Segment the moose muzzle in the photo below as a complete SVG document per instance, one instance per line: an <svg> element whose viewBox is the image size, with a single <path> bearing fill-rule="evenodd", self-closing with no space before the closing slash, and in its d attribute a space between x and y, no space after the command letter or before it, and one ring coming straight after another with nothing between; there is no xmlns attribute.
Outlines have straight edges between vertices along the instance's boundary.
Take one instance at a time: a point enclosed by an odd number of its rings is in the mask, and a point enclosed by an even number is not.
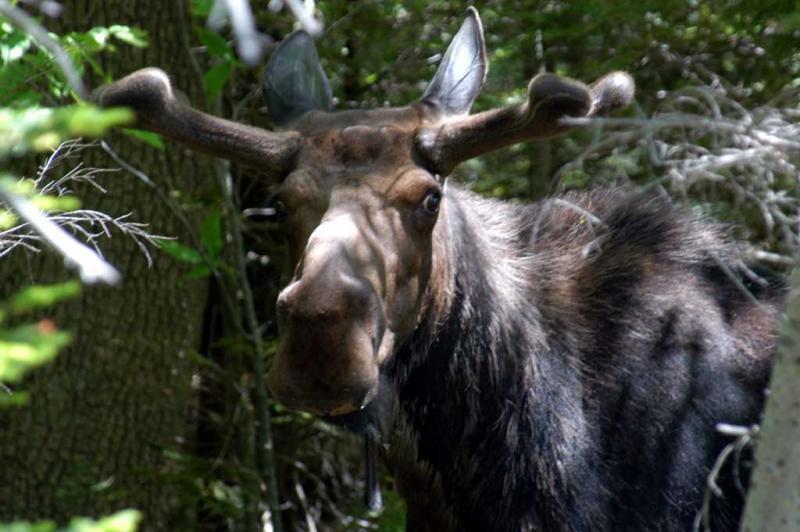
<svg viewBox="0 0 800 532"><path fill-rule="evenodd" d="M311 236L304 257L293 282L279 294L277 306L282 338L272 369L267 378L268 385L275 397L287 407L320 415L341 415L362 409L376 394L379 380L379 369L376 356L384 331L384 320L379 298L371 282L364 276L357 244L357 236L352 234L352 222L346 218L323 222Z"/></svg>

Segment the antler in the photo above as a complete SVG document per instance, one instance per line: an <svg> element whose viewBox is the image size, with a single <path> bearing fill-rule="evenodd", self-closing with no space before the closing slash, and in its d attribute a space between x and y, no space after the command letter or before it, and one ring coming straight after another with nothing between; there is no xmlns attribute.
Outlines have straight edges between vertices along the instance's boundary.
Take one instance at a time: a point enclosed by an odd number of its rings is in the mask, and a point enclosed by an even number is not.
<svg viewBox="0 0 800 532"><path fill-rule="evenodd" d="M136 113L138 127L161 134L171 139L184 143L193 149L276 173L284 171L291 165L299 149L301 137L296 132L277 133L219 118L196 110L179 100L175 95L168 77L161 69L147 68L135 72L109 85L104 86L94 91L93 98L102 107L123 106L132 108Z"/></svg>
<svg viewBox="0 0 800 532"><path fill-rule="evenodd" d="M590 87L576 81L562 78L552 74L542 74L533 78L528 86L527 101L519 105L484 112L447 122L437 127L422 129L417 135L417 149L438 174L447 175L459 163L487 152L520 142L550 137L569 129L558 122L562 117L586 117L607 112L630 103L634 94L634 82L628 74L621 72L614 72L603 77Z"/></svg>

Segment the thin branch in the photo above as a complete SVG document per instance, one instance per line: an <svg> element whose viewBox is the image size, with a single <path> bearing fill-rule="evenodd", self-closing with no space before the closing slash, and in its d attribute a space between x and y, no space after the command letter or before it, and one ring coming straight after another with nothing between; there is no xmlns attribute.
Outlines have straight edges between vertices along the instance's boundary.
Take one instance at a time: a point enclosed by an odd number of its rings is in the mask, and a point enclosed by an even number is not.
<svg viewBox="0 0 800 532"><path fill-rule="evenodd" d="M248 65L257 65L263 56L265 36L257 30L254 17L248 0L215 0L207 21L208 27L218 32L223 26L225 19L229 17L235 38L238 54Z"/></svg>
<svg viewBox="0 0 800 532"><path fill-rule="evenodd" d="M255 374L254 385L254 405L258 423L257 438L257 453L260 476L267 486L267 493L273 531L282 532L277 482L271 421L268 403L268 395L264 381L265 369L264 362L266 355L262 340L251 286L247 277L245 248L242 239L241 217L235 196L232 179L226 163L220 162L224 170L219 172L219 179L224 198L224 204L233 244L236 273L242 301L245 318L254 349L253 370Z"/></svg>
<svg viewBox="0 0 800 532"><path fill-rule="evenodd" d="M43 14L51 18L59 17L63 11L61 4L53 0L21 0L24 4L32 5Z"/></svg>
<svg viewBox="0 0 800 532"><path fill-rule="evenodd" d="M214 31L220 31L228 18L234 35L238 56L250 66L259 64L265 50L274 41L268 36L258 31L249 0L215 0L210 11L207 21L207 26ZM313 1L311 10L301 0L271 0L269 4L269 9L274 12L281 11L285 5L289 9L303 30L315 37L322 33L323 25L313 16Z"/></svg>
<svg viewBox="0 0 800 532"><path fill-rule="evenodd" d="M203 262L210 272L223 288L221 292L226 307L231 314L235 316L235 299L230 290L226 289L224 279L215 262L208 254L205 248L197 237L194 225L188 219L179 205L143 172L126 161L105 141L101 141L100 146L121 168L150 188L169 209L186 231L193 247L200 255ZM237 322L236 325L240 332L247 336L241 324Z"/></svg>
<svg viewBox="0 0 800 532"><path fill-rule="evenodd" d="M666 94L653 117L563 119L562 124L572 127L593 127L596 133L594 142L576 159L562 167L556 174L554 181L593 161L601 161L595 170L614 172L608 179L641 179L646 172L651 186L666 186L672 194L695 202L699 199L709 206L726 204L743 225L753 226L753 214L761 215L760 227L756 219L755 232L763 237L757 253L749 252L749 258L789 267L800 252L800 200L794 192L800 179L800 113L788 106L765 105L749 111L719 88L694 87ZM789 90L784 101L795 102L800 92ZM622 164L614 164L615 156ZM611 158L599 159L602 154Z"/></svg>
<svg viewBox="0 0 800 532"><path fill-rule="evenodd" d="M739 458L743 449L752 444L753 437L759 430L758 425L746 427L721 423L716 426L716 430L722 434L736 437L736 439L724 447L718 456L706 479L706 488L701 509L697 512L693 524L693 532L704 530L710 531L711 509L711 503L714 497L723 497L724 495L717 482L720 474L731 455L735 458L731 466L734 471L735 482L740 482L738 478Z"/></svg>
<svg viewBox="0 0 800 532"><path fill-rule="evenodd" d="M26 199L13 191L11 179L0 179L0 198L25 220L55 249L63 255L67 264L77 267L82 281L88 284L99 282L110 284L116 284L120 279L120 274L114 267L105 261L94 251L74 238L53 222Z"/></svg>
<svg viewBox="0 0 800 532"><path fill-rule="evenodd" d="M323 27L321 23L315 18L310 10L306 9L306 5L299 0L283 0L283 2L293 14L304 31L315 37L322 33Z"/></svg>

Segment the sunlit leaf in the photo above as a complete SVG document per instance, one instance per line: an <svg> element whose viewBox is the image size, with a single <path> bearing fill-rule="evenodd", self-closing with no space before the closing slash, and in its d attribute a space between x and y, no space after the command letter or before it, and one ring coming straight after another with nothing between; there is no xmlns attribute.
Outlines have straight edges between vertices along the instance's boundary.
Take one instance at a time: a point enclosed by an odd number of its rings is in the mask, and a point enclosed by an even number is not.
<svg viewBox="0 0 800 532"><path fill-rule="evenodd" d="M7 524L0 524L0 532L56 532L56 524L50 521L41 521L43 522L33 523L18 522Z"/></svg>
<svg viewBox="0 0 800 532"><path fill-rule="evenodd" d="M142 517L141 513L135 510L124 510L112 515L96 520L85 518L73 518L66 528L57 529L53 522L45 521L34 523L19 522L8 524L0 524L0 532L135 532Z"/></svg>
<svg viewBox="0 0 800 532"><path fill-rule="evenodd" d="M73 108L73 111L65 114L68 130L71 135L97 137L102 135L110 128L114 126L127 124L132 122L134 118L133 114L130 110L122 108L100 109L93 106L80 105Z"/></svg>
<svg viewBox="0 0 800 532"><path fill-rule="evenodd" d="M48 325L43 327L38 324L30 324L8 329L0 330L0 381L7 382L15 382L19 380L29 371L53 359L61 348L65 347L69 342L71 337L67 332L52 330L52 326Z"/></svg>
<svg viewBox="0 0 800 532"><path fill-rule="evenodd" d="M111 127L131 123L134 117L132 111L122 108L102 109L89 105L75 105L59 108L34 108L22 109L0 108L0 156L10 153L20 155L29 151L42 151L56 147L65 139L82 136L95 137L100 136Z"/></svg>
<svg viewBox="0 0 800 532"><path fill-rule="evenodd" d="M13 31L1 37L3 38L0 41L0 59L4 65L21 59L30 48L31 42L30 37L25 33L17 31Z"/></svg>
<svg viewBox="0 0 800 532"><path fill-rule="evenodd" d="M138 28L122 25L113 25L109 27L109 33L119 40L132 46L139 47L146 47L148 44L148 37L146 32Z"/></svg>
<svg viewBox="0 0 800 532"><path fill-rule="evenodd" d="M10 211L2 209L4 210L0 210L0 230L4 230L8 229L17 225L18 221L17 217Z"/></svg>
<svg viewBox="0 0 800 532"><path fill-rule="evenodd" d="M31 203L41 210L48 212L65 212L75 210L80 208L81 204L80 200L76 197L67 195L61 196L46 195L40 194L31 198Z"/></svg>
<svg viewBox="0 0 800 532"><path fill-rule="evenodd" d="M10 298L6 305L10 312L15 313L27 312L39 308L44 308L49 307L61 301L75 297L80 294L81 286L79 282L75 281L67 281L69 282L47 285L36 285L25 287Z"/></svg>
<svg viewBox="0 0 800 532"><path fill-rule="evenodd" d="M91 29L87 32L87 36L93 39L94 43L102 48L105 45L110 35L108 28L104 27L96 27Z"/></svg>

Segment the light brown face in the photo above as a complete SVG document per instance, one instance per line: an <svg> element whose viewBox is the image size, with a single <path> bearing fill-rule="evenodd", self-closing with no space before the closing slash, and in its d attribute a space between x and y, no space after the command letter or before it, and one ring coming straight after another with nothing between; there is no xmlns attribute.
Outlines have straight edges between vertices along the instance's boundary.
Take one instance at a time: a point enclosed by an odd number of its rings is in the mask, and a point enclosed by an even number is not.
<svg viewBox="0 0 800 532"><path fill-rule="evenodd" d="M358 410L376 395L381 367L394 352L395 346L413 331L432 267L432 235L442 200L442 182L413 161L413 128L393 126L358 126L326 131L305 138L298 167L289 173L274 196L286 213L284 225L295 268L291 283L281 292L277 304L282 339L267 382L278 400L291 407L322 415L338 415Z"/></svg>

